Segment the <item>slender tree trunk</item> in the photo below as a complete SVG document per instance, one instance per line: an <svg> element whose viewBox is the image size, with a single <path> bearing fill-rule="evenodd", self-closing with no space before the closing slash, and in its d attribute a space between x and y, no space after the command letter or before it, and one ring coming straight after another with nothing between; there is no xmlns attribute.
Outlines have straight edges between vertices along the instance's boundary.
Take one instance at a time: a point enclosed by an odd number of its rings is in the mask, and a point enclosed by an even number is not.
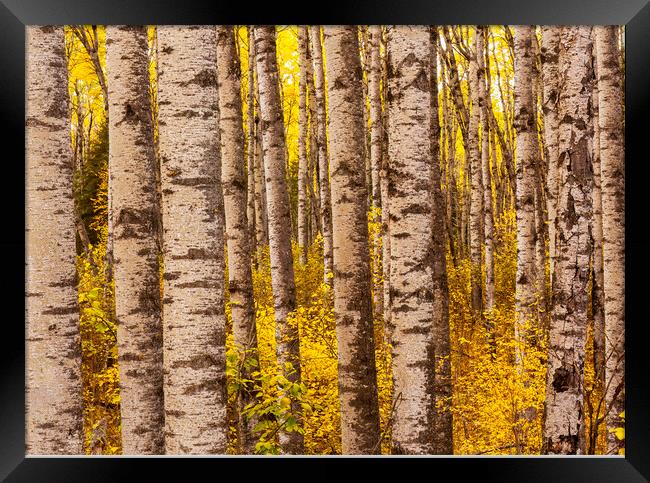
<svg viewBox="0 0 650 483"><path fill-rule="evenodd" d="M307 189L309 197L309 216L311 229L309 235L309 246L313 243L318 232L322 233L322 226L320 216L320 200L319 191L313 186L318 179L318 132L314 83L313 64L308 31L305 36L307 45L306 52L307 106L309 115L308 144L309 148L308 150Z"/></svg>
<svg viewBox="0 0 650 483"><path fill-rule="evenodd" d="M490 166L489 131L489 119L488 109L491 109L489 93L486 89L486 79L489 74L486 70L485 56L486 58L485 43L487 35L487 27L483 26L478 29L476 46L477 52L479 100L481 134L481 161L483 188L483 207L485 258L485 289L486 309L490 310L494 308L495 300L494 261L493 212L492 178ZM488 330L492 330L491 326Z"/></svg>
<svg viewBox="0 0 650 483"><path fill-rule="evenodd" d="M464 99L458 74L458 68L451 45L452 43L448 30L445 30L445 42L447 46L446 61L448 65L449 83L450 91L453 99L459 126L464 140L467 140L468 130L468 121L469 115L467 106Z"/></svg>
<svg viewBox="0 0 650 483"><path fill-rule="evenodd" d="M307 26L300 26L298 30L299 63L300 65L299 77L299 114L298 165L298 243L300 251L300 263L304 265L307 261L308 237L308 204L307 181L308 176L307 155L307 136L308 128L306 62L307 64Z"/></svg>
<svg viewBox="0 0 650 483"><path fill-rule="evenodd" d="M256 238L258 248L268 246L269 242L268 233L268 216L267 199L265 179L266 179L263 155L261 126L259 116L256 114L255 125L255 188L256 210Z"/></svg>
<svg viewBox="0 0 650 483"><path fill-rule="evenodd" d="M255 225L255 235L256 245L258 250L268 244L268 224L265 183L264 166L262 152L262 139L259 115L259 99L258 84L256 79L255 66L256 59L255 52L254 33L253 26L249 26L249 74L250 78L249 83L249 88L254 97L254 101L257 106L253 116L250 119L254 126L254 136L253 157L254 166L255 200L255 214L256 218Z"/></svg>
<svg viewBox="0 0 650 483"><path fill-rule="evenodd" d="M373 205L378 208L382 207L381 201L380 172L382 160L382 140L383 136L381 90L381 60L380 56L381 26L370 26L370 52L369 91L371 131L370 156L372 175L372 195ZM383 292L380 286L376 286L373 291L375 311L379 314L383 314ZM376 230L374 237L374 260L379 261L381 256L380 252L381 230Z"/></svg>
<svg viewBox="0 0 650 483"><path fill-rule="evenodd" d="M99 38L97 32L97 25L92 25L92 34L89 34L86 26L81 25L72 27L74 34L79 40L90 57L92 65L102 92L103 102L104 109L107 117L109 108L108 101L108 91L106 79L99 57Z"/></svg>
<svg viewBox="0 0 650 483"><path fill-rule="evenodd" d="M482 256L483 234L482 230L483 208L483 195L482 162L479 141L480 109L481 111L479 86L480 80L478 58L483 54L477 49L483 45L477 32L475 45L469 61L469 77L471 105L469 120L468 136L465 138L466 154L469 158L469 163L471 176L470 181L470 205L469 228L471 271L471 284L472 308L480 319L482 313Z"/></svg>
<svg viewBox="0 0 650 483"><path fill-rule="evenodd" d="M257 230L256 195L255 136L255 104L254 73L255 67L252 28L248 27L248 59L247 82L247 148L246 152L247 168L247 211L248 237L250 244L250 254L256 253L256 234Z"/></svg>
<svg viewBox="0 0 650 483"><path fill-rule="evenodd" d="M545 421L542 452L549 454L584 454L586 449L583 399L588 290L591 246L592 193L591 140L592 133L589 128L591 92L590 27L564 27L561 34L561 51L560 73L566 84L560 95L561 120L559 146L560 186L557 219L557 256L554 275L553 314L550 329Z"/></svg>
<svg viewBox="0 0 650 483"><path fill-rule="evenodd" d="M71 149L67 67L63 26L28 26L26 30L27 48L26 69L27 92L26 107L26 198L27 202L26 225L26 433L26 453L32 455L83 454L81 354L76 264L72 153Z"/></svg>
<svg viewBox="0 0 650 483"><path fill-rule="evenodd" d="M278 362L285 377L292 382L300 382L300 356L298 328L288 323L287 317L295 309L296 301L293 262L291 247L291 228L290 205L286 179L286 148L277 64L275 26L256 27L254 28L256 55L256 67L259 90L263 154L265 169L268 212L268 226L270 250L272 287L274 302L274 312L276 324L276 350ZM279 437L282 452L286 454L302 454L304 450L303 436L298 432L281 431ZM301 412L296 401L292 401L291 411L296 416Z"/></svg>
<svg viewBox="0 0 650 483"><path fill-rule="evenodd" d="M623 107L624 100L621 69L619 63L618 33L616 25L596 28L598 86L602 209L603 250L604 266L605 319L606 329L605 339L606 359L606 402L608 437L608 453L616 454L624 448L624 441L617 439L615 434L608 431L624 426L621 416L625 406L625 394L624 377L625 355L624 339L625 329L624 319L625 311L625 201Z"/></svg>
<svg viewBox="0 0 650 483"><path fill-rule="evenodd" d="M535 185L536 179L535 164L539 162L535 125L532 91L533 60L532 41L533 29L529 26L517 26L515 30L515 117L517 165L516 200L517 235L516 313L518 337L522 342L526 335L521 332L526 325L535 324L536 319L535 268L535 238L536 234L535 217Z"/></svg>
<svg viewBox="0 0 650 483"><path fill-rule="evenodd" d="M448 220L449 242L451 247L459 247L452 252L457 254L462 258L463 252L459 234L459 209L458 202L459 200L457 186L455 153L456 137L456 129L455 119L451 114L449 106L449 102L446 94L443 89L443 119L445 123L447 141L448 145L447 165L447 192Z"/></svg>
<svg viewBox="0 0 650 483"><path fill-rule="evenodd" d="M559 40L561 27L553 26L542 26L541 56L543 93L542 108L544 119L544 140L548 170L546 180L546 204L548 220L549 253L550 273L553 274L556 255L556 226L557 198L559 189L558 176L558 161L559 119L558 115L560 86L558 71L559 47ZM551 275L551 292L553 279Z"/></svg>
<svg viewBox="0 0 650 483"><path fill-rule="evenodd" d="M592 59L594 66L594 73L592 95L593 115L591 121L593 128L593 140L592 159L594 183L593 188L593 242L592 265L592 288L591 295L592 299L593 337L594 390L592 392L592 406L595 401L594 397L604 398L606 362L605 341L605 323L604 302L603 239L602 210L600 144L599 113L596 59L596 29L592 29ZM599 430L599 424L594 424L598 419L600 414L592 414L592 419L590 453L595 455L595 447Z"/></svg>
<svg viewBox="0 0 650 483"><path fill-rule="evenodd" d="M461 221L461 225L463 244L465 247L465 253L469 254L471 263L471 235L470 231L471 227L471 194L472 190L471 169L471 159L467 147L466 141L462 141L465 143L464 162L464 176L462 180L463 184L463 188L461 194L463 201L463 205Z"/></svg>
<svg viewBox="0 0 650 483"><path fill-rule="evenodd" d="M436 302L433 289L434 283L433 223L434 217L432 144L420 142L431 137L431 111L422 107L431 107L430 74L430 34L427 27L390 27L388 40L389 80L389 148L389 177L391 229L391 319L394 402L395 411L392 432L392 451L398 454L429 454L433 451L435 411L434 399L435 365L436 351L433 321Z"/></svg>
<svg viewBox="0 0 650 483"><path fill-rule="evenodd" d="M166 454L225 454L227 443L225 370L225 333L223 251L223 228L216 213L217 203L215 185L220 182L219 164L217 86L214 30L210 27L158 26L158 50L159 145L161 160L163 214L164 268L163 331L164 338Z"/></svg>
<svg viewBox="0 0 650 483"><path fill-rule="evenodd" d="M528 388L530 375L525 369L528 349L538 345L536 330L538 322L535 261L536 238L535 209L536 164L540 162L535 125L532 81L534 62L532 43L534 30L531 26L516 26L514 37L514 49L515 55L514 122L516 134L516 209L517 231L517 262L515 303L516 313L515 330L516 352L516 361L523 386ZM517 430L516 436L518 453L525 451L527 445L525 428ZM527 406L517 415L518 419L533 421L535 417L535 409Z"/></svg>
<svg viewBox="0 0 650 483"><path fill-rule="evenodd" d="M327 140L325 85L320 26L311 26L310 31L310 38L311 42L317 115L318 137L318 172L320 192L321 221L323 234L324 277L326 282L329 282L328 274L333 272L333 251L331 197L330 188L328 150Z"/></svg>
<svg viewBox="0 0 650 483"><path fill-rule="evenodd" d="M382 127L381 123L382 111L380 86L381 78L381 61L380 56L381 26L370 26L370 67L368 83L369 87L370 116L371 128L370 154L372 178L372 196L374 207L381 207L380 177L382 140Z"/></svg>
<svg viewBox="0 0 650 483"><path fill-rule="evenodd" d="M382 202L381 235L382 240L383 310L383 319L384 327L387 333L388 343L391 339L390 328L391 307L390 286L390 228L389 195L389 183L388 174L389 170L388 147L388 140L386 134L388 127L388 109L387 105L388 101L388 62L386 53L381 59L381 91L384 102L384 108L382 112L382 131L384 135L382 139L381 154L380 185L380 193ZM386 39L384 36L384 46L386 46Z"/></svg>
<svg viewBox="0 0 650 483"><path fill-rule="evenodd" d="M342 449L344 454L378 454L380 449L378 398L375 362L368 239L367 210L367 190L363 163L365 127L363 123L362 84L357 29L353 26L340 27L328 27L324 33L327 62L329 124L331 163L334 282L334 307L339 359L339 394L341 405L341 421Z"/></svg>
<svg viewBox="0 0 650 483"><path fill-rule="evenodd" d="M107 26L106 33L110 116L109 133L109 172L112 203L110 215L114 230L114 259L115 296L120 377L123 454L161 454L164 450L165 414L163 400L163 344L160 299L158 229L159 212L155 173L157 166L153 144L153 132L149 88L149 64L146 26Z"/></svg>
<svg viewBox="0 0 650 483"><path fill-rule="evenodd" d="M256 324L254 308L251 263L250 233L247 229L245 208L246 193L244 187L244 136L240 90L241 76L239 58L236 50L234 29L229 26L218 26L216 32L216 48L222 166L222 176L227 239L229 287L232 315L234 343L240 355L239 368L239 377L247 381L252 378L248 367L258 367ZM255 401L255 395L252 389L244 385L238 395L240 451L249 455L256 448L253 436L254 419L246 419L242 412L247 405ZM254 361L250 364L243 361Z"/></svg>
<svg viewBox="0 0 650 483"><path fill-rule="evenodd" d="M369 89L368 80L370 76L370 35L368 26L359 26L358 30L358 34L360 38L360 54L362 73L362 92L363 106L364 146L364 153L367 200L368 210L372 204L372 169L370 155L371 150L370 145L371 140L369 135L368 126L370 115L368 103L369 95Z"/></svg>
<svg viewBox="0 0 650 483"><path fill-rule="evenodd" d="M547 284L546 267L546 226L547 220L544 213L546 204L545 199L544 186L547 175L544 152L545 148L543 130L538 122L540 112L539 107L543 101L540 45L533 27L533 93L533 103L534 129L538 139L537 147L538 153L538 161L535 165L535 223L536 227L535 250L535 261L536 285L535 290L538 295L538 309L540 320L540 327L543 328L547 326L548 317L547 312L547 295L546 288Z"/></svg>
<svg viewBox="0 0 650 483"><path fill-rule="evenodd" d="M441 186L440 159L440 127L438 101L437 49L437 27L433 26L429 28L429 42L431 82L431 131L430 135L432 155L432 192L433 196L432 213L432 268L433 282L432 286L433 306L432 327L434 354L433 365L434 369L433 396L433 442L431 450L432 454L453 454L452 414L449 408L452 394L450 351L449 314L448 308L449 302L446 256L446 231L439 229L445 222L445 201Z"/></svg>

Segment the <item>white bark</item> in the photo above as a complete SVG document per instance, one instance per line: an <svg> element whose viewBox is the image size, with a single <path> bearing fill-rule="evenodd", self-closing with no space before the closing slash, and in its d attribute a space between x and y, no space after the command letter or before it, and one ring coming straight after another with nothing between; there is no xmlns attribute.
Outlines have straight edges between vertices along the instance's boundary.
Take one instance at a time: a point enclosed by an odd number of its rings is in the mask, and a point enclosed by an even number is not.
<svg viewBox="0 0 650 483"><path fill-rule="evenodd" d="M560 96L560 126L559 149L560 183L557 219L557 247L553 289L553 308L549 338L549 353L543 441L543 452L549 454L585 454L584 397L583 393L588 291L592 229L592 197L593 177L591 161L591 141L592 131L589 126L591 93L591 62L590 27L564 27L561 36L561 51L560 72L566 82Z"/></svg>
<svg viewBox="0 0 650 483"><path fill-rule="evenodd" d="M536 179L535 166L539 161L535 123L532 85L533 63L532 37L534 30L529 26L516 26L515 31L515 117L514 121L516 133L516 165L517 171L516 194L517 242L516 309L517 318L516 325L517 338L522 342L526 340L525 327L531 324L536 325L537 316L537 296L535 292L536 277L535 272L535 244L536 236L535 213L535 185Z"/></svg>
<svg viewBox="0 0 650 483"><path fill-rule="evenodd" d="M549 254L550 261L551 285L552 286L552 275L554 271L556 244L556 228L555 224L557 208L557 199L559 187L558 178L558 136L559 120L558 116L559 104L559 91L560 85L558 72L559 42L561 27L553 26L542 26L541 56L543 93L542 108L544 119L544 140L548 168L546 180L546 204L548 220Z"/></svg>
<svg viewBox="0 0 650 483"><path fill-rule="evenodd" d="M333 257L331 195L329 172L328 141L327 137L325 83L320 26L311 26L310 31L310 36L314 78L314 86L316 102L318 138L318 171L320 194L321 222L323 234L324 280L329 283L328 274L333 272Z"/></svg>
<svg viewBox="0 0 650 483"><path fill-rule="evenodd" d="M82 424L81 349L79 330L79 309L77 299L77 286L73 186L73 162L70 141L67 65L64 46L64 28L52 26L28 26L26 30L27 45L26 70L27 95L26 102L26 314L26 453L30 455L82 454Z"/></svg>
<svg viewBox="0 0 650 483"><path fill-rule="evenodd" d="M242 109L240 93L241 75L233 28L228 26L218 26L217 31L217 75L219 87L220 133L222 163L224 203L227 240L230 296L234 342L242 358L257 362L257 340L251 265L251 251L245 211L246 201L244 162L244 139ZM242 414L243 409L249 404L255 401L255 396L250 387L243 388L238 395L240 451L246 453L253 453L255 446L253 427L257 421L253 418L247 419ZM243 367L239 377L246 380L252 379L249 371Z"/></svg>
<svg viewBox="0 0 650 483"><path fill-rule="evenodd" d="M482 53L478 51L480 35L476 34L477 41L471 53L469 72L469 85L471 104L467 139L465 137L466 155L470 169L470 201L469 232L470 244L472 308L479 318L482 314L482 300L483 296L482 281L483 209L483 195L482 162L479 141L479 131L481 107L480 103L479 72L480 68L478 58Z"/></svg>
<svg viewBox="0 0 650 483"><path fill-rule="evenodd" d="M339 394L341 405L341 426L343 454L368 454L379 453L379 418L372 315L367 216L367 191L363 159L365 130L363 113L361 68L356 26L328 27L324 32L327 63L329 131L330 139L334 272L334 307L339 359Z"/></svg>
<svg viewBox="0 0 650 483"><path fill-rule="evenodd" d="M255 27L256 68L259 88L262 140L268 211L268 225L270 252L272 286L276 327L276 349L279 365L284 371L287 363L291 364L295 371L291 374L285 371L285 376L292 382L300 381L300 357L298 329L287 324L287 315L295 309L296 301L293 262L291 247L291 223L289 198L286 179L286 148L277 64L275 26ZM280 443L283 453L300 455L303 451L303 437L299 432L280 432ZM297 415L300 411L295 402L292 406L292 412Z"/></svg>
<svg viewBox="0 0 650 483"><path fill-rule="evenodd" d="M153 134L149 85L149 65L146 27L108 26L106 30L108 84L110 117L109 132L109 183L112 202L110 214L114 231L113 243L116 315L118 327L118 344L122 425L123 454L161 454L164 450L163 349L160 301L158 230L159 209L155 178L156 162L153 145Z"/></svg>
<svg viewBox="0 0 650 483"><path fill-rule="evenodd" d="M532 79L534 68L534 53L532 45L534 30L531 26L516 26L514 35L515 71L514 106L514 126L516 133L516 209L517 231L517 262L515 304L516 315L515 326L515 353L520 379L525 387L530 383L528 374L525 368L528 348L537 346L539 342L535 330L538 326L538 295L536 291L536 240L535 205L536 165L540 163L536 126ZM526 452L527 436L524 430L516 429L517 452ZM517 418L533 421L535 417L535 409L531 407L521 408Z"/></svg>
<svg viewBox="0 0 650 483"><path fill-rule="evenodd" d="M625 351L624 341L625 335L625 185L623 91L622 75L619 64L618 31L616 26L596 27L598 85L602 207L605 310L606 333L605 337L606 365L606 395L607 429L613 429L625 426L620 416L624 409L625 389L624 383ZM624 447L624 442L616 438L614 433L608 433L608 453L617 454L620 449Z"/></svg>
<svg viewBox="0 0 650 483"><path fill-rule="evenodd" d="M309 224L308 211L309 205L307 188L308 176L307 143L308 118L307 105L307 71L306 67L307 59L307 27L301 26L298 33L299 62L300 66L299 93L299 109L298 170L298 244L300 248L300 264L307 264L308 236L308 222Z"/></svg>
<svg viewBox="0 0 650 483"><path fill-rule="evenodd" d="M158 50L159 144L161 159L163 214L164 266L163 332L164 340L166 437L166 454L225 454L227 439L225 380L225 333L223 253L223 228L217 212L217 185L220 181L219 163L217 87L214 28L209 27L158 26Z"/></svg>
<svg viewBox="0 0 650 483"><path fill-rule="evenodd" d="M388 128L389 184L390 198L388 202L391 219L390 234L391 257L390 268L391 314L390 318L395 412L392 430L393 454L430 454L433 450L435 408L434 404L435 356L435 344L433 338L433 323L435 304L433 288L434 277L433 268L433 164L431 143L420 142L431 138L430 35L427 27L390 26L387 44L389 67L389 124Z"/></svg>
<svg viewBox="0 0 650 483"><path fill-rule="evenodd" d="M485 309L490 310L495 306L494 257L493 216L492 176L490 166L489 145L489 109L491 109L491 98L486 85L486 77L490 74L486 71L485 54L485 39L487 32L487 27L483 26L478 29L476 45L478 72L478 98L480 113L481 137L481 160L483 199L483 228L485 252Z"/></svg>

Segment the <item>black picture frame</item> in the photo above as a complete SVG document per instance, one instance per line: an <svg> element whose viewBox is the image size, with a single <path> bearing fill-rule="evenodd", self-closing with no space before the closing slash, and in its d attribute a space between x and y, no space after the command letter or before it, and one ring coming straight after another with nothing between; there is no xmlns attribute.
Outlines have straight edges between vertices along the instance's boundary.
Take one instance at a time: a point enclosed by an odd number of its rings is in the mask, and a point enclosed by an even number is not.
<svg viewBox="0 0 650 483"><path fill-rule="evenodd" d="M322 474L334 478L348 473L350 464L375 469L386 477L392 472L438 479L443 473L466 476L470 471L483 481L624 482L650 481L650 360L644 352L648 343L644 335L646 323L642 315L647 312L650 237L645 229L647 183L650 179L650 160L643 154L647 137L650 67L650 4L645 0L539 0L525 4L517 0L408 1L387 0L350 2L328 1L321 4L289 1L250 5L243 2L186 0L127 1L39 0L1 0L0 17L0 120L5 140L0 147L3 160L0 171L7 183L0 191L2 234L0 241L3 269L0 284L3 344L0 353L0 478L10 481L121 481L145 472L147 481L165 480L179 469L190 480L207 470L211 478L226 477L227 471L244 472L244 481L253 478L310 478L304 471L313 461L328 468ZM63 457L41 458L25 457L25 342L24 311L25 265L24 208L25 144L25 26L50 24L475 24L611 24L626 25L626 372L626 457L380 457L366 458L344 457L214 457L210 458L138 457ZM251 474L247 464L252 463L259 467Z"/></svg>

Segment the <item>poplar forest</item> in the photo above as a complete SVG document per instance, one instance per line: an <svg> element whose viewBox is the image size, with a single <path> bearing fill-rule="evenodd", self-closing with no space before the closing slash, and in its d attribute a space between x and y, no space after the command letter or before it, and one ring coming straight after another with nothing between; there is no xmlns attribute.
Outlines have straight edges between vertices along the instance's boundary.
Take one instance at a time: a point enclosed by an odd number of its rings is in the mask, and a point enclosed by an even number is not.
<svg viewBox="0 0 650 483"><path fill-rule="evenodd" d="M624 454L624 31L616 26L118 26L27 26L26 203L27 454Z"/></svg>

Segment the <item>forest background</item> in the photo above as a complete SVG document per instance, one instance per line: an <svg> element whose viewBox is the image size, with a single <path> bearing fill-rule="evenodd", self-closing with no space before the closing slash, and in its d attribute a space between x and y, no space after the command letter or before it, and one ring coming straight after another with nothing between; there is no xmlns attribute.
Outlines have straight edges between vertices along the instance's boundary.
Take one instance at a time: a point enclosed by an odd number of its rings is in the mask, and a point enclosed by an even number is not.
<svg viewBox="0 0 650 483"><path fill-rule="evenodd" d="M450 394L437 399L438 409L451 415L453 454L538 454L543 452L550 328L553 320L552 269L555 214L549 207L549 149L546 132L550 107L545 72L545 35L561 37L547 27L533 29L531 47L534 135L539 163L532 189L537 298L534 303L538 322L533 328L518 324L516 294L518 266L518 239L517 186L522 168L516 165L517 117L515 95L515 35L512 26L454 26L437 28L436 94L440 121L440 188L444 203L444 217L436 228L443 233L448 297L449 356L439 364L449 364ZM254 172L249 171L247 208L249 231L255 244L252 262L258 363L235 348L227 270L225 280L229 453L241 453L239 434L242 387L255 388L255 396L245 411L255 422L255 453L280 453L279 428L304 435L304 454L341 454L341 412L339 398L338 354L334 303L323 230L315 100L317 96L309 48L301 48L302 27L286 26L276 28L277 59L286 150L286 179L289 193L296 309L289 318L300 338L300 381L294 383L278 372L271 268L266 221L260 212ZM118 341L109 253L109 194L108 185L109 131L107 123L106 32L103 26L66 26L65 43L70 95L79 302L82 357L84 451L93 454L121 454L122 446ZM383 166L372 165L372 28L358 28L359 55L363 73L367 207L367 235L373 298L373 335L382 454L389 454L396 407L392 370L392 355L384 312L387 303L384 234L381 202ZM604 346L604 305L602 290L602 246L590 225L584 312L583 380L577 385L582 397L586 453L611 453L613 439L616 452L623 452L623 425L607 428ZM250 121L259 110L259 92L252 88L249 28L239 25L234 31L241 72L241 96L245 159L255 161L258 130ZM158 126L158 29L147 27L150 100L153 126ZM383 77L379 87L380 114L388 110L386 95L386 32L380 28L376 46ZM624 66L623 28L615 30L621 79ZM484 104L480 105L477 67L483 72ZM160 269L161 300L165 285L161 246ZM590 84L597 98L597 77L592 66ZM155 127L154 143L157 147L159 132Z"/></svg>

